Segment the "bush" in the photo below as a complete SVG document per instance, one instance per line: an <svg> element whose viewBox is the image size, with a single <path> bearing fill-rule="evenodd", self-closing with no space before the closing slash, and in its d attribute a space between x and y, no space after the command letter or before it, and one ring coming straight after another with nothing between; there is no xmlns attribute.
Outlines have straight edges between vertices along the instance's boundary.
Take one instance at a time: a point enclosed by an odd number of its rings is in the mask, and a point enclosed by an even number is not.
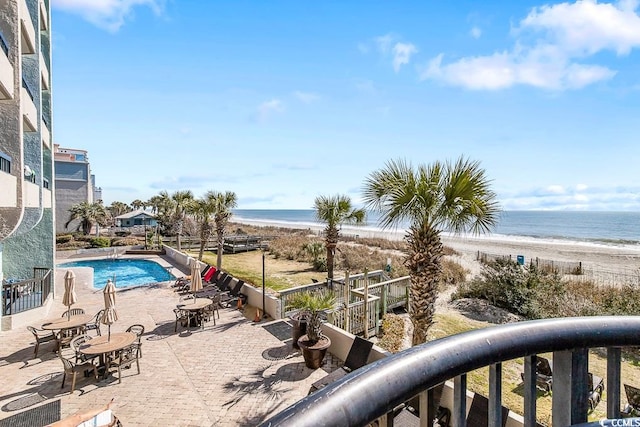
<svg viewBox="0 0 640 427"><path fill-rule="evenodd" d="M73 236L70 234L64 234L62 235L57 235L56 238L56 244L63 244L71 242L73 240Z"/></svg>
<svg viewBox="0 0 640 427"><path fill-rule="evenodd" d="M442 274L442 281L447 285L455 285L459 283L465 282L468 271L461 265L458 262L447 259L442 259L442 266L443 267Z"/></svg>
<svg viewBox="0 0 640 427"><path fill-rule="evenodd" d="M129 231L117 231L116 230L115 235L119 237L123 237L130 236L131 234L131 232Z"/></svg>
<svg viewBox="0 0 640 427"><path fill-rule="evenodd" d="M106 237L95 237L90 239L90 246L94 248L109 247L111 243L110 239Z"/></svg>
<svg viewBox="0 0 640 427"><path fill-rule="evenodd" d="M119 246L117 247L126 246L134 246L142 243L138 239L134 238L122 238L120 239L115 239L111 242L111 246Z"/></svg>
<svg viewBox="0 0 640 427"><path fill-rule="evenodd" d="M383 316L382 325L382 335L377 344L379 346L390 352L395 353L402 349L402 344L405 333L405 328L404 321L400 316L390 313L388 313Z"/></svg>

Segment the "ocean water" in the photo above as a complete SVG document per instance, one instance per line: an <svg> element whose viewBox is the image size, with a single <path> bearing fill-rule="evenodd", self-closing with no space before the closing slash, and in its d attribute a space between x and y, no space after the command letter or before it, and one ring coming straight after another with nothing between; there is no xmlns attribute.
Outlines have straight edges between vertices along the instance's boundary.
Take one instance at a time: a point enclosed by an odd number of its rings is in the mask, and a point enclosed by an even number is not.
<svg viewBox="0 0 640 427"><path fill-rule="evenodd" d="M555 211L503 211L496 228L490 235L494 238L515 239L519 238L587 242L611 245L640 245L640 212L615 212ZM297 226L314 226L319 225L315 218L315 213L313 209L301 210L245 210L239 209L234 211L234 218L238 220L246 220ZM364 229L379 230L378 217L374 214L369 214ZM406 228L407 224L402 224L400 228Z"/></svg>

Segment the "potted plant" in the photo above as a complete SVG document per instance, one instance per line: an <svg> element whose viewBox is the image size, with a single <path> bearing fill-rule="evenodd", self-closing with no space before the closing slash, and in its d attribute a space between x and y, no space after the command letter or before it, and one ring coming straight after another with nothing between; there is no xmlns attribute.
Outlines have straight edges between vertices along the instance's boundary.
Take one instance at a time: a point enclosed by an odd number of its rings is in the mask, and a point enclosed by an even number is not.
<svg viewBox="0 0 640 427"><path fill-rule="evenodd" d="M300 337L297 342L302 351L306 366L311 369L316 369L322 366L326 352L331 344L331 340L326 336L321 333L321 324L326 318L327 311L333 309L336 302L336 297L332 292L326 291L316 292L318 293L306 292L294 295L288 307L298 310L298 314L306 319L306 334Z"/></svg>

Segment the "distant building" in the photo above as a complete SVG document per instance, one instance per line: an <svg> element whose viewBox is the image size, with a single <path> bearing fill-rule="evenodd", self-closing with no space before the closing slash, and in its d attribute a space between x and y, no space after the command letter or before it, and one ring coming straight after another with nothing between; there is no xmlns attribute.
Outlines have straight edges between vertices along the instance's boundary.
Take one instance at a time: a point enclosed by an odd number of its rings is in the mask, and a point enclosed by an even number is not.
<svg viewBox="0 0 640 427"><path fill-rule="evenodd" d="M52 271L55 253L53 180L51 71L51 38L49 0L24 0L16 1L0 0L0 277L4 285L31 279L3 296L12 300L4 303L0 310L0 331L19 327L46 313L46 306L51 304L53 289ZM41 277L46 277L46 286L42 285Z"/></svg>
<svg viewBox="0 0 640 427"><path fill-rule="evenodd" d="M148 226L153 227L157 226L157 222L154 215L150 214L147 212L141 210L137 210L123 214L114 218L116 227Z"/></svg>
<svg viewBox="0 0 640 427"><path fill-rule="evenodd" d="M75 220L65 227L70 215L69 210L72 206L84 202L93 203L101 199L101 188L99 199L95 197L95 176L91 174L90 164L86 150L59 147L56 143L54 156L55 170L56 229L56 233L62 233L76 230L80 222L79 220Z"/></svg>

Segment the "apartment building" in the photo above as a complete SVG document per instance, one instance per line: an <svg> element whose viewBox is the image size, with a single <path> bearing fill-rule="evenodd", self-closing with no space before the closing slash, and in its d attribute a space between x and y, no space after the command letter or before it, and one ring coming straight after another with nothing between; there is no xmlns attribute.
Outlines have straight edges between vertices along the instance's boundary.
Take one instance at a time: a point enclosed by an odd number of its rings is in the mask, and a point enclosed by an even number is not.
<svg viewBox="0 0 640 427"><path fill-rule="evenodd" d="M51 299L53 290L52 281L55 251L53 181L52 112L50 0L0 0L0 275L3 285L2 329L8 329L36 314L32 310L42 310ZM48 286L43 286L44 280L48 280ZM14 282L21 285L12 287Z"/></svg>
<svg viewBox="0 0 640 427"><path fill-rule="evenodd" d="M65 227L70 215L69 210L72 206L84 202L93 203L101 199L101 189L95 188L95 175L92 175L87 150L60 147L58 144L54 144L55 195L56 217L55 229L57 234L77 230L81 220L74 220ZM95 197L97 191L99 194L100 198Z"/></svg>

